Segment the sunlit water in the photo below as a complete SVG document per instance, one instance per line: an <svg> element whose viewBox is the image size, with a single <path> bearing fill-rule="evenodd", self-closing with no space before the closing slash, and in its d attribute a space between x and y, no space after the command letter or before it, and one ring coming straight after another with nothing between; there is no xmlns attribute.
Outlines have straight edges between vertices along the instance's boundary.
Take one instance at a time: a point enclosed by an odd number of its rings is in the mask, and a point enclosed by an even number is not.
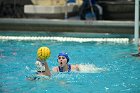
<svg viewBox="0 0 140 93"><path fill-rule="evenodd" d="M63 42L50 40L46 41L24 41L0 40L0 92L3 93L61 93L59 92L67 93L140 93L140 58L133 57L129 54L137 52L136 46L131 43L111 43L87 42L83 43L73 42ZM35 69L36 53L37 49L42 46L48 46L51 51L51 57L47 61L51 70L55 66L57 66L57 56L59 52L64 51L68 53L70 58L70 64L78 64L87 66L88 71L79 72L63 73L53 73L51 78L49 80L39 79L41 80L31 81L26 79L26 76L31 74ZM26 33L24 32L19 34L26 36L33 35L47 35L44 32L40 33ZM1 35L19 35L16 33L7 33L1 32ZM109 35L105 37L112 37L112 35ZM95 68L94 70L90 71L90 67L91 69ZM60 34L54 34L58 36ZM73 36L75 37L75 33ZM97 37L100 35L96 35Z"/></svg>

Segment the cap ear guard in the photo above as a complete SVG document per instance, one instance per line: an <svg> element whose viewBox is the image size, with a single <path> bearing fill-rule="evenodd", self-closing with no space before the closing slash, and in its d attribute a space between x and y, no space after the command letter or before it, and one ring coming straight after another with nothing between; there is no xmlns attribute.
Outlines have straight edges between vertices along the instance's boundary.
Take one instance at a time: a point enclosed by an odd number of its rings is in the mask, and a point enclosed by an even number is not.
<svg viewBox="0 0 140 93"><path fill-rule="evenodd" d="M67 64L69 61L69 57L65 58L67 59Z"/></svg>

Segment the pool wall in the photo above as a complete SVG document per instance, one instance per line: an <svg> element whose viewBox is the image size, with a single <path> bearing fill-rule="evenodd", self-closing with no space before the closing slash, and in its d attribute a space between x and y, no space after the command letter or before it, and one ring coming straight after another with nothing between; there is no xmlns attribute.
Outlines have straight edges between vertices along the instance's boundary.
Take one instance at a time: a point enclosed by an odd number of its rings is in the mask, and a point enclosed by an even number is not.
<svg viewBox="0 0 140 93"><path fill-rule="evenodd" d="M9 30L24 31L47 31L56 32L54 31L63 32L81 32L98 33L108 33L127 34L133 34L134 32L134 21L92 21L88 20L84 21L76 20L67 20L49 19L15 19L17 18L13 19L9 18L10 19L5 18L4 19L0 19L0 30L5 31ZM140 28L140 25L139 26Z"/></svg>

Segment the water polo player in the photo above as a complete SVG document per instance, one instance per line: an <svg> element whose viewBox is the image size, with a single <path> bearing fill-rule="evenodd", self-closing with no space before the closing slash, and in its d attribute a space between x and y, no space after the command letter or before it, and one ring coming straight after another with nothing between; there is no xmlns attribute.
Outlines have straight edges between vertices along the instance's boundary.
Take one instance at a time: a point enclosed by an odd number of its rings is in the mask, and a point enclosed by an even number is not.
<svg viewBox="0 0 140 93"><path fill-rule="evenodd" d="M37 72L38 76L39 75L51 76L50 70L46 61L50 56L50 52L51 53L49 48L47 47L40 47L37 52L37 60L35 64L36 64Z"/></svg>
<svg viewBox="0 0 140 93"><path fill-rule="evenodd" d="M68 64L69 62L69 57L67 53L63 52L58 54L58 59L57 60L59 64L59 66L53 68L53 71L56 72L66 72L75 71L79 71L79 69L78 65L72 65Z"/></svg>

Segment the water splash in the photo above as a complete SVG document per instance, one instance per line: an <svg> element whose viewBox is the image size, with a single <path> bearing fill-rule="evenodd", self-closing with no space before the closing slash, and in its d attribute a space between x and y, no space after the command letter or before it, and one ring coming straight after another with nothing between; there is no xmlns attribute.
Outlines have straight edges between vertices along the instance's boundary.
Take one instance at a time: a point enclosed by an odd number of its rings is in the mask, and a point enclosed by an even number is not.
<svg viewBox="0 0 140 93"><path fill-rule="evenodd" d="M93 64L83 64L85 65L81 64L79 65L78 65L81 73L100 73L105 71L109 71L108 70L107 68L103 68L97 67Z"/></svg>

